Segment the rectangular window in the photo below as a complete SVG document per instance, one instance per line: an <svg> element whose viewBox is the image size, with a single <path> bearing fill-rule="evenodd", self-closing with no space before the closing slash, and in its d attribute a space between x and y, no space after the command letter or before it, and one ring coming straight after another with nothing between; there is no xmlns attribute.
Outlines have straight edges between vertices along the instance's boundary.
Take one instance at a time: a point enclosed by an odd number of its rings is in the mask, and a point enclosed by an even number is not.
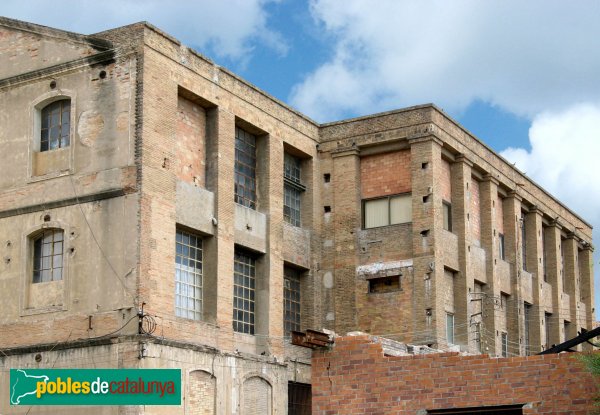
<svg viewBox="0 0 600 415"><path fill-rule="evenodd" d="M526 221L526 216L524 212L522 212L521 215L521 241L522 263L522 269L527 272L527 244Z"/></svg>
<svg viewBox="0 0 600 415"><path fill-rule="evenodd" d="M548 349L551 347L551 342L550 337L551 339L550 332L550 322L552 314L548 313L545 313L544 317L545 335L545 348Z"/></svg>
<svg viewBox="0 0 600 415"><path fill-rule="evenodd" d="M508 335L506 332L502 332L501 336L502 350L502 357L508 357Z"/></svg>
<svg viewBox="0 0 600 415"><path fill-rule="evenodd" d="M443 202L443 223L444 229L450 232L452 232L452 214L451 203L444 201Z"/></svg>
<svg viewBox="0 0 600 415"><path fill-rule="evenodd" d="M253 135L236 126L235 133L235 180L234 184L235 202L242 205L256 210L256 137Z"/></svg>
<svg viewBox="0 0 600 415"><path fill-rule="evenodd" d="M548 281L547 264L546 242L547 232L547 227L543 226L542 229L542 261L543 265L544 281L546 282Z"/></svg>
<svg viewBox="0 0 600 415"><path fill-rule="evenodd" d="M525 348L525 352L526 356L531 355L531 348L530 331L530 327L531 311L532 305L524 302L524 334Z"/></svg>
<svg viewBox="0 0 600 415"><path fill-rule="evenodd" d="M203 292L202 255L202 238L196 235L177 229L176 234L175 289L175 315L181 317L196 320L202 320Z"/></svg>
<svg viewBox="0 0 600 415"><path fill-rule="evenodd" d="M291 331L300 331L301 327L301 288L300 273L298 270L288 267L284 267L284 334L287 336L291 336Z"/></svg>
<svg viewBox="0 0 600 415"><path fill-rule="evenodd" d="M562 237L560 240L560 270L562 282L562 288L563 292L566 292L566 288L565 267L565 258L564 243L565 241Z"/></svg>
<svg viewBox="0 0 600 415"><path fill-rule="evenodd" d="M288 415L310 415L311 413L312 396L311 389L311 385L309 384L294 382L288 382Z"/></svg>
<svg viewBox="0 0 600 415"><path fill-rule="evenodd" d="M59 229L46 229L33 240L33 283L38 283L62 280L63 258L63 251L64 231Z"/></svg>
<svg viewBox="0 0 600 415"><path fill-rule="evenodd" d="M501 260L505 260L505 239L504 234L500 233L498 234L499 238L498 245L499 253L499 257Z"/></svg>
<svg viewBox="0 0 600 415"><path fill-rule="evenodd" d="M295 226L301 226L301 195L305 190L305 186L302 185L301 180L301 160L285 152L284 159L284 220L289 223Z"/></svg>
<svg viewBox="0 0 600 415"><path fill-rule="evenodd" d="M389 276L369 279L368 282L369 289L369 293L384 293L398 291L401 289L400 282L400 278L397 274L396 276Z"/></svg>
<svg viewBox="0 0 600 415"><path fill-rule="evenodd" d="M454 315L447 312L446 317L447 343L450 344L454 344Z"/></svg>
<svg viewBox="0 0 600 415"><path fill-rule="evenodd" d="M254 257L242 251L236 250L234 256L234 283L233 326L234 331L249 334L254 334L255 324L255 301L256 279L256 261Z"/></svg>
<svg viewBox="0 0 600 415"><path fill-rule="evenodd" d="M411 194L401 194L377 199L367 200L363 202L364 210L364 228L372 228L397 224L412 222L412 201Z"/></svg>

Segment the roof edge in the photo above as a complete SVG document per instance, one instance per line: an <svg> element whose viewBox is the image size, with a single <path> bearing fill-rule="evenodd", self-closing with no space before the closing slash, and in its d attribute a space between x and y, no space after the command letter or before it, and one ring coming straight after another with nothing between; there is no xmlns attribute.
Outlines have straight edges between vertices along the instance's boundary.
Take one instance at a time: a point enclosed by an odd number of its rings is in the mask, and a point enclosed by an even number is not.
<svg viewBox="0 0 600 415"><path fill-rule="evenodd" d="M0 26L32 33L44 36L52 37L78 43L88 44L98 49L105 50L110 49L113 47L111 42L104 39L97 38L93 36L67 31L33 23L10 18L4 16L0 16Z"/></svg>

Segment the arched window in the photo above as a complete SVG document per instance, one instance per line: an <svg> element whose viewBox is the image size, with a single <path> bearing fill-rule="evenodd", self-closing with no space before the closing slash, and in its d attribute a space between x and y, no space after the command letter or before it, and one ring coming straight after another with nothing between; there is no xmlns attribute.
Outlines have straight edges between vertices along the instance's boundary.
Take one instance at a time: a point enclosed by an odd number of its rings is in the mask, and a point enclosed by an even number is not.
<svg viewBox="0 0 600 415"><path fill-rule="evenodd" d="M33 239L33 283L48 282L62 280L63 260L64 232L60 229L46 229Z"/></svg>
<svg viewBox="0 0 600 415"><path fill-rule="evenodd" d="M63 99L51 103L43 108L41 112L40 148L40 151L46 151L70 146L70 119L71 99Z"/></svg>

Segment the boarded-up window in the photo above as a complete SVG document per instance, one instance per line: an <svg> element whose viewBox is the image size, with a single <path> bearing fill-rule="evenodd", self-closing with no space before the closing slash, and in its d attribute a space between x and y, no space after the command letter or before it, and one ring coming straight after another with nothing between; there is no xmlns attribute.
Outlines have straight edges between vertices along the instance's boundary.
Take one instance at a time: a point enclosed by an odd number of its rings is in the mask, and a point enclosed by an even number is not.
<svg viewBox="0 0 600 415"><path fill-rule="evenodd" d="M272 389L270 383L259 377L251 377L244 382L243 387L243 406L242 413L245 415L267 415L272 413Z"/></svg>
<svg viewBox="0 0 600 415"><path fill-rule="evenodd" d="M215 406L216 378L207 372L198 370L190 373L188 407L185 413L192 415L211 415L216 413Z"/></svg>

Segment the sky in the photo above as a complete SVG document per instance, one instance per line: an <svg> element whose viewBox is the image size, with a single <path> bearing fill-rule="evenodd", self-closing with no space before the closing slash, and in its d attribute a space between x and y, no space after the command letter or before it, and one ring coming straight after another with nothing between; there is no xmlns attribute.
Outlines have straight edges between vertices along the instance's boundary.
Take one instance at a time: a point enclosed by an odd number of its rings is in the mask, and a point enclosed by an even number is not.
<svg viewBox="0 0 600 415"><path fill-rule="evenodd" d="M88 34L144 20L151 23L272 95L319 122L326 122L431 102L435 104L595 227L596 308L600 311L600 150L600 2L596 0L569 2L554 0L377 0L195 0L105 0L101 2L86 0L1 0L0 15L81 33Z"/></svg>

